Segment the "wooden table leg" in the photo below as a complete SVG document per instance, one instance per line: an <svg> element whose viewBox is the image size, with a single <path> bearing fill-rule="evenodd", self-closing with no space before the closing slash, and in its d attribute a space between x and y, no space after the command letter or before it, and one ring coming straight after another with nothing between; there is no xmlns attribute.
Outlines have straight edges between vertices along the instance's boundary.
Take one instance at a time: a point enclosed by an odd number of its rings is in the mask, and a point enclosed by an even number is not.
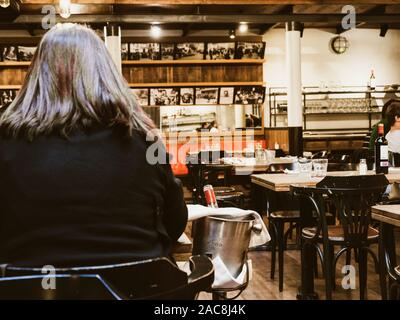
<svg viewBox="0 0 400 320"><path fill-rule="evenodd" d="M301 286L297 295L297 299L302 300L311 300L318 299L318 294L314 290L314 259L315 249L311 244L304 243L301 250Z"/></svg>

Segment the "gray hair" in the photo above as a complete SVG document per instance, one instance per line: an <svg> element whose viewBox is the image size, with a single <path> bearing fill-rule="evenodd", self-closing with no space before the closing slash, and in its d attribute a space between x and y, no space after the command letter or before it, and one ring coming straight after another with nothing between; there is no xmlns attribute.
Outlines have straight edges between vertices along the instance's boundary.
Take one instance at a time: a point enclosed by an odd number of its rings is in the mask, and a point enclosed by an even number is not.
<svg viewBox="0 0 400 320"><path fill-rule="evenodd" d="M14 137L25 137L31 140L40 135L46 135L52 133L58 133L66 137L74 130L92 130L98 128L108 128L117 129L126 136L132 136L135 131L146 134L153 131L154 124L138 104L132 91L123 77L118 71L102 40L92 29L76 24L58 24L46 33L42 39L34 55L30 68L19 93L15 99L2 115L0 119L0 132L3 136Z"/></svg>

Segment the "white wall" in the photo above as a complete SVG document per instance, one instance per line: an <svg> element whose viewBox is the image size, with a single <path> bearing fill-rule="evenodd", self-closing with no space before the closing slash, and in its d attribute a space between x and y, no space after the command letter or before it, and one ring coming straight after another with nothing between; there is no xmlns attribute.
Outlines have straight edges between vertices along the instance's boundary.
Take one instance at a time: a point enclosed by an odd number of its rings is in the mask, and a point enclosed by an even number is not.
<svg viewBox="0 0 400 320"><path fill-rule="evenodd" d="M385 37L379 37L379 29L357 29L342 33L349 41L350 46L347 52L341 55L334 54L330 49L330 40L336 35L328 30L310 29L305 29L302 40L302 82L303 86L337 85L366 86L372 69L374 69L377 85L384 85L396 83L400 83L400 30L389 30ZM263 38L266 43L266 62L264 66L264 79L267 87L286 86L285 59L285 29L273 29L265 34ZM266 106L266 119L268 119L269 112Z"/></svg>

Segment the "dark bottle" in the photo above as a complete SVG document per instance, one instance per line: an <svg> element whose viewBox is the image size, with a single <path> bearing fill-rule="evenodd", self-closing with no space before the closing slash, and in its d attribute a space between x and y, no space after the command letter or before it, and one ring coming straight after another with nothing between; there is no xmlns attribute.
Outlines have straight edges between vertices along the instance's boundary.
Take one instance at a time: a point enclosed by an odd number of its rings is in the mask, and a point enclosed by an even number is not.
<svg viewBox="0 0 400 320"><path fill-rule="evenodd" d="M378 137L375 141L375 171L378 175L378 173L382 173L386 174L388 173L389 163L389 158L388 145L387 141L384 136L384 125L380 123L379 125L378 123Z"/></svg>

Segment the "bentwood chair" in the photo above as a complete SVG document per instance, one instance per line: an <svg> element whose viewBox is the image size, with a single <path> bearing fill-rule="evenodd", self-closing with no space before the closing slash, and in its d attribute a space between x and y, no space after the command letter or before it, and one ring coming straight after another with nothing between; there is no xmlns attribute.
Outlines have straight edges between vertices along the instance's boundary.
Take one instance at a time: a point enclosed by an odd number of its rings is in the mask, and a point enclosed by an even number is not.
<svg viewBox="0 0 400 320"><path fill-rule="evenodd" d="M233 166L219 163L219 160L225 155L225 151L202 151L196 156L188 161L187 165L191 182L191 186L193 198L193 202L205 205L206 203L203 191L204 185L211 184L213 187L216 197L219 206L224 207L228 206L243 207L244 193L235 189L230 183Z"/></svg>
<svg viewBox="0 0 400 320"><path fill-rule="evenodd" d="M280 193L278 194L267 191L267 213L269 224L269 229L271 233L271 265L270 278L274 279L275 275L276 255L276 251L278 250L279 291L283 291L284 258L284 251L287 246L288 239L291 235L293 230L297 228L300 217L300 213L298 209L298 204L292 196L288 193ZM266 173L282 173L286 169L291 170L295 167L293 163L287 164L271 164ZM286 232L285 231L285 224L290 224Z"/></svg>
<svg viewBox="0 0 400 320"><path fill-rule="evenodd" d="M82 298L95 299L99 298L95 295L90 296L85 285L88 281L88 275L95 275L110 292L109 297L117 297L121 299L130 299L134 300L151 299L171 299L188 300L195 299L199 292L209 290L214 280L214 271L212 262L207 256L194 256L190 258L191 272L189 276L167 258L158 258L149 260L112 265L108 265L84 267L62 268L55 269L55 274L65 278L56 278L57 283L61 280L64 285L67 278L79 277L86 280L80 282L81 286L76 286L77 291L87 293ZM3 282L0 281L0 297L8 298L7 287L10 283L6 280L14 281L18 280L22 281L16 285L22 298L26 292L26 298L32 297L28 292L34 292L38 293L38 299L45 297L39 288L34 286L41 285L40 279L31 277L39 275L43 276L41 268L26 268L22 267L6 266L2 275L8 278L3 278ZM54 298L66 296L56 294L49 296Z"/></svg>
<svg viewBox="0 0 400 320"><path fill-rule="evenodd" d="M371 226L371 206L379 202L389 182L384 175L367 175L369 176L326 177L318 184L316 188L292 187L292 192L306 200L312 205L313 211L317 218L316 227L306 227L302 229L302 260L305 256L305 250L315 250L321 261L325 278L326 299L332 299L332 292L334 288L336 263L341 255L346 252L346 265L350 264L350 252L354 249L359 269L360 299L365 299L367 279L367 262L368 252L373 257L376 271L378 268L378 260L374 252L370 249L370 245L378 243L379 231ZM325 206L326 198L330 200L334 205L340 225L327 225ZM335 253L334 246L339 246L340 250Z"/></svg>

